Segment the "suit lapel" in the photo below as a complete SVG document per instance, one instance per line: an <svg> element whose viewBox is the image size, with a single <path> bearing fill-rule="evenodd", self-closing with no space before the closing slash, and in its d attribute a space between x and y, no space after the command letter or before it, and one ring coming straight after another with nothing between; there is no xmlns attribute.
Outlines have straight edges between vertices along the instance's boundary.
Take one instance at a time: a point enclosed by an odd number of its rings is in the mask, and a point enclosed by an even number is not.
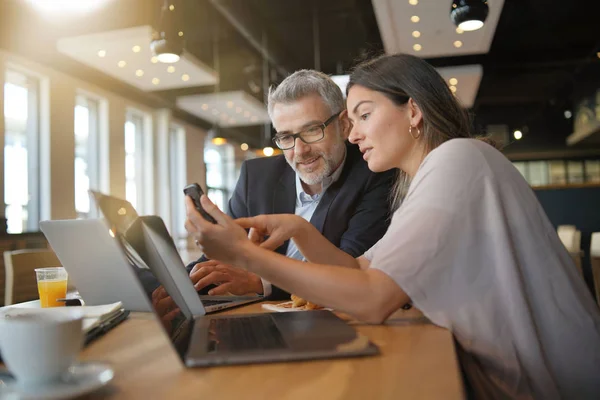
<svg viewBox="0 0 600 400"><path fill-rule="evenodd" d="M274 214L295 214L296 199L295 178L295 173L287 164L275 188L273 197L272 212ZM289 241L287 241L276 251L285 255L286 253Z"/></svg>

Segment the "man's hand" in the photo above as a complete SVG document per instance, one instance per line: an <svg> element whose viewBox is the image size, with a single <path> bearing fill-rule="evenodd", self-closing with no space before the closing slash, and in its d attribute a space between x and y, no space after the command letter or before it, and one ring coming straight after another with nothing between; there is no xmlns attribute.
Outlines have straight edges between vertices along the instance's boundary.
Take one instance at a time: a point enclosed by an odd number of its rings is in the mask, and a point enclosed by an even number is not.
<svg viewBox="0 0 600 400"><path fill-rule="evenodd" d="M180 313L180 309L178 308L176 304L173 300L168 294L162 285L152 292L151 298L152 306L158 314L163 325L166 330L170 333L172 332L172 320Z"/></svg>
<svg viewBox="0 0 600 400"><path fill-rule="evenodd" d="M260 277L243 269L221 263L215 260L210 260L201 263L197 263L190 272L190 277L196 289L200 290L210 284L214 284L218 286L210 290L208 295L223 295L230 293L234 295L256 294L263 294L263 289Z"/></svg>

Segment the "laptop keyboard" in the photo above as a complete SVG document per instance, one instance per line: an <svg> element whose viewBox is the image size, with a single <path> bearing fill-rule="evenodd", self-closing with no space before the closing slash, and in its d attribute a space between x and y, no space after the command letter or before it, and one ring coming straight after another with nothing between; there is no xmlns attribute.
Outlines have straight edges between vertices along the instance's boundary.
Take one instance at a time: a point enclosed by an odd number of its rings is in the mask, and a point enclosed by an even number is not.
<svg viewBox="0 0 600 400"><path fill-rule="evenodd" d="M208 306L218 305L233 302L230 300L202 300L202 302L203 306L207 307Z"/></svg>
<svg viewBox="0 0 600 400"><path fill-rule="evenodd" d="M211 319L208 331L215 335L210 346L210 351L230 351L235 352L255 350L264 350L283 349L288 348L282 337L282 335L270 315L259 316Z"/></svg>

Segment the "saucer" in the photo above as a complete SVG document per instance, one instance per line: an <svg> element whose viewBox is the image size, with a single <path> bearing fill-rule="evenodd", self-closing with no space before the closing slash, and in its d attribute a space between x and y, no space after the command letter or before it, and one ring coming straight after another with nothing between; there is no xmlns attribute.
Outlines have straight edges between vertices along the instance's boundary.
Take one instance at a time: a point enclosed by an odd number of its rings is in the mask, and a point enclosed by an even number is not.
<svg viewBox="0 0 600 400"><path fill-rule="evenodd" d="M70 367L59 381L41 386L29 387L24 387L18 384L10 373L6 370L0 371L0 398L5 399L34 400L62 400L80 396L98 389L110 382L114 376L114 371L107 364L94 362L87 363L77 363Z"/></svg>

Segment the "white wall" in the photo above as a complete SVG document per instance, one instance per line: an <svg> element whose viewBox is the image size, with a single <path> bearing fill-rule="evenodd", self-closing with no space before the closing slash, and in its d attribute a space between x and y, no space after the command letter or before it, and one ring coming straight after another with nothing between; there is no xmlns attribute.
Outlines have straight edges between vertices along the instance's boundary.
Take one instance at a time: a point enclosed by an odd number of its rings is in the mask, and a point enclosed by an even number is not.
<svg viewBox="0 0 600 400"><path fill-rule="evenodd" d="M146 114L145 126L149 128L150 145L144 150L153 154L144 154L147 178L145 191L148 198L144 203L144 213L165 214L168 227L170 199L164 192L169 190L169 180L168 165L168 154L165 146L168 142L168 130L171 122L176 122L186 130L187 181L205 184L205 171L203 157L205 132L201 129L172 119L170 110L156 110L137 103L91 84L9 53L0 50L0 110L4 110L3 103L4 72L8 66L40 79L40 88L41 192L41 219L68 219L76 217L74 194L74 111L76 94L83 92L99 99L100 141L100 189L120 198L125 198L125 156L124 127L127 109L136 109ZM4 154L0 151L0 199L4 200ZM0 111L0 143L4 143L4 115ZM0 215L4 215L4 207L0 207Z"/></svg>

